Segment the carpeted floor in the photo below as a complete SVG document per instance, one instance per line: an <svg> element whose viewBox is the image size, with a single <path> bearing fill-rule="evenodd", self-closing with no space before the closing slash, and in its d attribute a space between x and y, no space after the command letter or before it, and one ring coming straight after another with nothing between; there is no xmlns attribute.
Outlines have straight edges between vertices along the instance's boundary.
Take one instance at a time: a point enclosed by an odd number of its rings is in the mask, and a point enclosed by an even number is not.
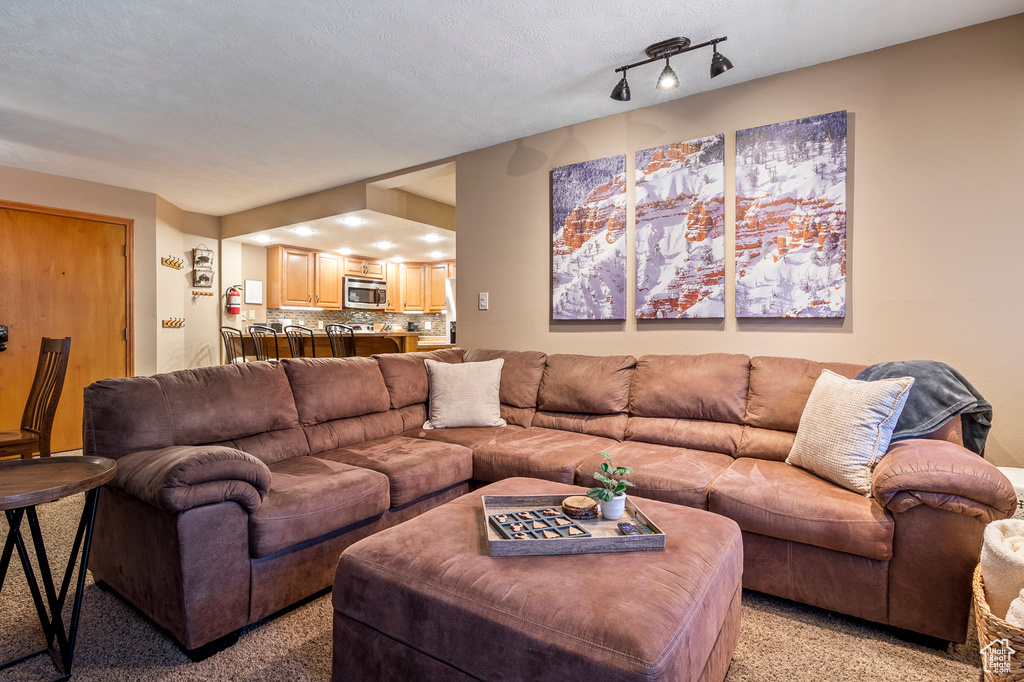
<svg viewBox="0 0 1024 682"><path fill-rule="evenodd" d="M165 634L115 594L94 586L90 576L87 580L72 679L77 682L100 680L329 680L331 665L331 594L324 594L283 614L247 629L237 644L201 662L193 664ZM981 664L973 626L967 643L942 651L910 643L871 623L745 590L740 640L727 678L728 682L822 680L867 682L924 680L977 682L981 675ZM16 554L0 596L0 661L41 647L42 633ZM38 512L50 561L59 580L63 570L84 501L84 494L39 507ZM26 682L53 679L55 672L47 656L41 656L0 672L0 681ZM0 523L5 537L7 524Z"/></svg>

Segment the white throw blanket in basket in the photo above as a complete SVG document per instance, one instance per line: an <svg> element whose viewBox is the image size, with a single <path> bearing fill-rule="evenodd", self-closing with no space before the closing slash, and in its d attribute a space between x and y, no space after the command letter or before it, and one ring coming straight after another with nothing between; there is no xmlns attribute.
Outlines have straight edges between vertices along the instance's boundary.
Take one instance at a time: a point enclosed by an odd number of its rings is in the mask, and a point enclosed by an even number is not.
<svg viewBox="0 0 1024 682"><path fill-rule="evenodd" d="M998 617L1005 619L1011 602L1019 596L1024 584L1024 519L1006 519L993 522L986 527L981 555L981 563L986 599L993 614Z"/></svg>

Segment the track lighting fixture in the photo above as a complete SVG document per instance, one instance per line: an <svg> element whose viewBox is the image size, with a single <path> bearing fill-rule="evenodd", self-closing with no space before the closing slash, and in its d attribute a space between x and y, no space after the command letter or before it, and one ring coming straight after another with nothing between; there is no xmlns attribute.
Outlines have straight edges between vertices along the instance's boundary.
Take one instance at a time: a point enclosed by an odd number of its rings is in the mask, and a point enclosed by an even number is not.
<svg viewBox="0 0 1024 682"><path fill-rule="evenodd" d="M668 91L678 87L679 79L670 64L670 57L711 45L714 50L709 74L713 78L733 68L733 63L717 51L717 44L726 41L728 37L724 36L691 47L691 39L684 37L676 37L648 46L645 51L649 59L616 68L615 73L622 72L622 78L616 85L611 94L612 99L625 102L630 101L630 91L626 76L628 69L665 59L665 66L657 80L657 90Z"/></svg>

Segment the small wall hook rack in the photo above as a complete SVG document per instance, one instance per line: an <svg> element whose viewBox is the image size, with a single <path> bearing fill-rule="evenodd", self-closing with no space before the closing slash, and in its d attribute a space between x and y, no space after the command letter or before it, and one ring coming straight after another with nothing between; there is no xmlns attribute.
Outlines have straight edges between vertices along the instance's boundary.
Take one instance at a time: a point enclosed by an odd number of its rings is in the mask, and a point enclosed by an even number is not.
<svg viewBox="0 0 1024 682"><path fill-rule="evenodd" d="M184 318L173 318L162 320L162 328L182 328L185 326L185 322Z"/></svg>
<svg viewBox="0 0 1024 682"><path fill-rule="evenodd" d="M166 257L161 257L160 261L162 265L169 267L173 269L179 270L183 269L185 261L182 259L171 256Z"/></svg>

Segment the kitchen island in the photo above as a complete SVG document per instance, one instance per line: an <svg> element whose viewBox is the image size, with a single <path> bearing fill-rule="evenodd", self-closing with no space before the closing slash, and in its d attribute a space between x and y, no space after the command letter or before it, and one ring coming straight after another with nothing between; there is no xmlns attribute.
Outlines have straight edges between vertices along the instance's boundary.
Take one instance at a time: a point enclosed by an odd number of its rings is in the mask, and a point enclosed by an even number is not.
<svg viewBox="0 0 1024 682"><path fill-rule="evenodd" d="M367 357L375 354L399 352L405 353L418 351L418 339L421 333L401 330L388 332L355 332L356 356ZM326 333L314 331L316 358L332 357L330 342ZM292 357L287 336L282 332L278 332L277 337L278 358ZM246 328L243 332L243 348L247 359L255 358L255 348ZM304 357L314 357L309 337L303 337Z"/></svg>

